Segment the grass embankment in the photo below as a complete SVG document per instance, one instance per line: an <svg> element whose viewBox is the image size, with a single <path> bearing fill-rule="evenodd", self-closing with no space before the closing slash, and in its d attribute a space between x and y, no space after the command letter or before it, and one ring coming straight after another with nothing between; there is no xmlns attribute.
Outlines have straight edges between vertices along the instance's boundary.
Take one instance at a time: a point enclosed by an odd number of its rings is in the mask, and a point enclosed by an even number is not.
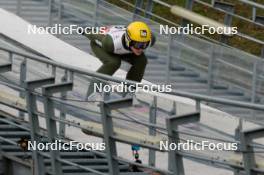
<svg viewBox="0 0 264 175"><path fill-rule="evenodd" d="M238 27L238 31L245 34L258 39L264 41L264 28L234 17L233 19L232 26ZM261 52L262 45L256 43L247 39L242 38L237 36L234 36L228 39L228 44L232 46L253 54L260 56ZM209 8L197 3L195 3L192 10L202 15L213 19L222 23L223 23L225 14L216 10ZM153 10L154 13L164 18L172 21L179 24L183 20L179 17L175 16L170 13L169 8L162 6L158 4L155 4ZM252 7L244 4L236 0L221 0L229 3L235 4L235 13L247 18L252 18ZM133 8L117 0L106 0L108 1L130 11L133 11ZM185 0L163 0L165 2L172 5L176 4L185 7ZM220 35L214 35L206 34L211 38L218 40L220 40ZM264 10L258 10L257 15L264 16ZM167 24L165 22L154 18L153 19L163 24ZM126 1L134 4L136 0L128 0ZM259 3L263 3L263 0L255 0ZM144 0L144 7L146 4L146 0ZM203 0L210 2L212 0Z"/></svg>

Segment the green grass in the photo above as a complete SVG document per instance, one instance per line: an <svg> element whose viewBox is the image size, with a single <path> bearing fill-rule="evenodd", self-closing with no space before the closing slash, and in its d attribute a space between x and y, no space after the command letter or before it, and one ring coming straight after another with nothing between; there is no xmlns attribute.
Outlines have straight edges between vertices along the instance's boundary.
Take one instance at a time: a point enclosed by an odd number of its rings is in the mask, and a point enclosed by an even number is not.
<svg viewBox="0 0 264 175"><path fill-rule="evenodd" d="M232 26L238 27L238 31L240 32L256 38L263 41L264 39L264 28L242 20L238 18L233 18ZM231 46L235 47L258 56L261 54L262 45L256 43L252 41L242 38L238 36L232 36L228 41ZM195 3L192 10L202 15L213 19L222 23L223 23L225 14L221 12L215 10L211 8L206 7L200 4ZM180 23L182 19L181 18L171 14L169 8L156 4L155 3L153 10L154 13L158 15L175 23ZM251 7L240 2L236 0L220 0L223 2L233 3L235 6L235 13L247 18L251 18L252 12L252 8ZM107 1L130 11L133 11L133 8L117 0L107 0ZM162 0L165 2L172 5L176 4L183 7L185 6L185 0ZM221 36L205 34L209 37L218 40L219 40ZM258 10L257 15L264 16L264 10ZM167 23L158 19L152 18L152 19L161 23L165 24ZM134 4L136 0L128 0L126 1ZM263 4L263 0L256 0L256 2ZM202 0L205 2L210 2L210 0ZM146 3L146 0L144 0L144 7Z"/></svg>

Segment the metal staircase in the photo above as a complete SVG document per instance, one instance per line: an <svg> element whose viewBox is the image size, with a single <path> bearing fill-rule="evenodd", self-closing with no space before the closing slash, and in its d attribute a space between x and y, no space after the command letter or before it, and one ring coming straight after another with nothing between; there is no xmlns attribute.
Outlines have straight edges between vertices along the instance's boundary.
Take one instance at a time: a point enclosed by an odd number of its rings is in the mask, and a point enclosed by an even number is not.
<svg viewBox="0 0 264 175"><path fill-rule="evenodd" d="M39 126L41 122L38 117L34 112L28 113L29 121L22 119L15 115L11 114L7 107L5 107L0 109L0 175L9 174L23 175L26 174L35 174L35 171L38 171L38 174L54 174L53 160L49 150L35 151L37 150L28 150L28 141L36 140L36 143L50 143L51 129L50 131L51 124L45 128ZM60 158L56 161L60 162L62 173L65 175L87 175L100 174L102 175L111 173L110 171L106 152L101 151L82 149L72 149L68 144L68 149L59 150ZM16 67L14 63L17 56L12 59L13 63L7 63L6 60L8 60L7 55L0 51L0 72L2 78L2 74L9 73L14 75L16 71ZM33 89L48 83L55 83L55 77L51 77L49 78L45 78L38 80L25 81L26 87L29 91L29 94L32 93ZM130 164L122 162L117 163L120 175L146 175L146 173L140 171L132 173ZM65 88L72 87L72 82L59 83L45 86L45 93L50 94L57 92L58 88L63 86ZM27 105L23 107L15 107L15 105L10 103L8 106L21 111L27 113L27 109L33 108L36 110L34 103L34 98L28 98L26 101ZM69 143L71 140L64 136L57 138L55 133L51 133L56 139L60 139L62 143ZM34 161L44 163L43 168L37 167ZM50 109L51 102L47 103L44 108L46 109ZM35 153L37 154L39 159L34 159ZM56 122L52 120L54 125L56 129ZM2 90L1 97L5 96ZM3 101L1 101L1 107L3 107ZM49 113L46 110L45 115ZM53 113L50 113L46 116L49 116ZM31 126L33 122L35 126ZM37 149L41 149L37 145ZM32 135L34 135L34 140L32 136Z"/></svg>
<svg viewBox="0 0 264 175"><path fill-rule="evenodd" d="M21 121L16 121L15 117L3 113L0 116L0 137L6 139L0 141L2 155L3 154L8 157L15 162L18 161L22 162L28 169L20 167L15 168L11 168L12 164L9 164L10 167L1 167L0 175L2 173L7 174L12 172L14 174L21 174L21 171L26 174L30 174L30 169L29 169L32 165L32 151L25 151L18 145L19 141L23 138L30 139L30 132L29 128L28 123L21 124ZM60 151L60 158L78 165L93 169L100 172L104 173L108 173L109 169L107 159L103 153L83 150L77 151ZM62 165L63 175L74 175L79 174L84 175L90 175L94 173L89 173L83 169L79 168L75 166L64 163ZM129 168L128 164L119 163L119 168L122 175L130 175ZM44 160L46 171L49 172L51 168L51 162L49 157L45 157ZM8 165L8 159L2 159L3 165ZM42 138L44 141L47 140L47 136L43 133ZM134 174L143 175L146 173L135 173ZM1 158L0 160L0 166L1 164ZM6 172L1 172L3 170ZM43 153L47 153L47 151Z"/></svg>

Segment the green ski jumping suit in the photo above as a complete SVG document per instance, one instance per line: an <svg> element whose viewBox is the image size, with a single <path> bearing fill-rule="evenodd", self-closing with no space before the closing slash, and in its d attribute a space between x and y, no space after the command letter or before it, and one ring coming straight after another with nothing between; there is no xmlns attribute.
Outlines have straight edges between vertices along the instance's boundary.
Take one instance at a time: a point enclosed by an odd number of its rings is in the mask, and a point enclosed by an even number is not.
<svg viewBox="0 0 264 175"><path fill-rule="evenodd" d="M145 68L147 64L147 59L144 53L138 56L132 53L132 51L126 46L125 39L125 32L126 28L123 26L111 26L106 35L104 34L83 34L92 41L90 44L93 52L101 61L103 64L97 71L97 72L109 75L113 75L120 66L121 64L121 59L131 64L131 67L127 74L126 79L135 81L140 82L144 76ZM155 39L153 36L150 45L151 47L154 43Z"/></svg>

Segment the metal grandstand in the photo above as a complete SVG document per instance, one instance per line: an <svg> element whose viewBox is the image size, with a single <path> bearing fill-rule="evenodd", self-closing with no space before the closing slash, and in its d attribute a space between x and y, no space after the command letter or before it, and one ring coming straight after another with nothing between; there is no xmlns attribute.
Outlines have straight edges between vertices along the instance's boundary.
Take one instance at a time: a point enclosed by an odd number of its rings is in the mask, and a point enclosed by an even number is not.
<svg viewBox="0 0 264 175"><path fill-rule="evenodd" d="M173 84L174 91L167 95L139 93L133 98L123 98L118 94L107 95L104 102L88 102L84 100L85 94L91 77L112 83L126 82L131 85L136 83L99 74L72 66L59 63L45 57L41 53L37 53L5 35L1 33L1 63L0 67L1 79L0 101L1 105L0 116L0 148L1 158L0 174L71 174L109 174L113 175L122 174L171 174L182 175L188 172L189 165L186 160L228 170L237 175L243 174L252 175L264 173L263 158L263 115L264 105L254 103L263 103L263 61L258 57L228 46L224 43L214 42L193 36L162 36L157 33L159 23L136 15L136 18L148 21L158 37L157 45L147 53L150 59L146 74L144 78L155 83L168 83ZM126 24L135 18L137 11L133 14L105 1L93 0L81 2L85 10L79 4L75 4L69 1L23 0L1 0L0 6L17 14L35 24L42 26L57 23L69 24L74 23L85 26L113 24ZM103 139L106 144L106 151L101 151L24 151L16 144L22 139L51 142L57 139L67 142L78 139L71 133L81 134L86 133L79 142L89 134ZM239 151L222 152L200 151L160 151L158 142L165 139L171 143L186 142L189 138L197 142L206 139L216 143L221 142L231 142L238 143ZM147 160L140 164L133 161L120 153L119 147L120 143L139 145L147 150ZM79 35L58 37L67 42L89 52L88 42ZM252 6L253 18L248 20L257 25L263 26L261 19L256 13L257 8L263 9L263 5L249 1L239 0ZM152 15L151 10L154 2L169 7L166 3L156 0L148 1L146 16ZM169 167L158 167L162 162L156 156L165 153ZM192 99L193 103L187 104L174 99L178 96ZM218 10L217 1L207 3L195 0L195 2L210 6ZM141 172L130 172L133 165L138 166ZM224 113L203 105L208 104L230 114ZM239 33L243 37L256 42L263 42ZM136 1L137 10L142 11L140 1ZM224 11L228 15L238 17L238 15ZM190 8L193 1L188 1Z"/></svg>
<svg viewBox="0 0 264 175"><path fill-rule="evenodd" d="M34 1L20 1L12 0L10 1L1 1L3 7L14 12L18 11L17 13L34 24L41 26L50 25L54 23L62 23L63 25L76 24L85 26L104 25L111 25L115 20L115 24L127 24L136 17L143 20L149 21L158 38L158 42L154 48L148 50L149 62L144 79L157 83L169 82L176 89L197 93L250 102L259 103L263 101L261 90L262 80L262 60L258 57L228 46L226 44L213 41L202 35L200 39L194 36L181 36L177 35L172 36L158 35L159 23L147 19L129 12L113 5L105 1L53 1ZM85 51L91 52L89 46L87 39L77 35L66 35L58 36L63 40ZM230 108L225 108L211 104L215 107L235 115L243 116L248 115L247 111ZM149 7L145 8L150 10L154 3L160 3L169 9L170 5L160 1L149 1ZM166 22L170 22L171 24L178 25L160 17L148 11L146 13ZM261 9L263 5L254 5L255 8ZM230 74L234 75L235 79L230 79Z"/></svg>
<svg viewBox="0 0 264 175"><path fill-rule="evenodd" d="M203 123L200 118L208 118L207 114L201 115L201 102L211 102L258 110L264 110L264 106L250 103L246 103L192 94L186 92L176 91L170 94L191 98L196 101L196 108L189 108L187 113L181 110L184 105L168 99L163 107L159 101L164 105L164 101L160 97L146 94L138 94L137 99L142 102L134 106L131 98L118 98L114 95L114 100L104 101L99 109L94 103L83 101L81 97L86 96L82 85L83 77L95 77L105 80L120 83L124 80L94 73L68 66L29 54L1 47L1 50L5 52L2 57L7 63L1 65L2 76L6 77L5 81L1 81L1 85L9 87L1 90L1 104L10 108L1 111L1 146L4 165L9 165L12 160L18 167L14 169L10 166L3 166L6 174L18 174L21 170L27 174L32 166L36 174L77 174L89 172L93 174L118 174L119 170L125 174L129 171L129 165L133 164L145 168L144 171L153 171L166 174L181 174L189 167L181 162L185 158L214 166L233 170L237 173L246 171L248 174L258 172L263 174L261 157L257 156L257 163L253 165L251 159L255 160L254 153L246 153L254 148L256 152L262 150L263 146L258 143L253 143L252 139L262 137L263 129L245 130L237 129L238 136L222 130L229 129L226 125L218 130L214 124ZM166 139L170 142L178 143L178 136L181 141L192 138L197 142L204 138L217 142L238 142L242 149L237 152L221 153L206 151L201 152L169 151L169 170L155 168L155 157L151 156L152 165L144 164L138 164L117 155L116 141L131 144L137 144L145 148L160 152L157 141ZM67 135L63 135L72 127L80 128L86 133L102 137L106 143L106 152L83 151L61 152L53 151L49 152L35 151L23 151L16 143L22 138L40 141L46 139L51 142L56 139L60 139L66 142L70 140ZM131 113L139 106L149 108L149 119L141 115ZM10 114L13 109L27 114L25 119ZM26 96L26 101L16 95L15 91L22 93ZM153 136L147 134L148 128L155 131ZM63 128L57 135L57 122ZM216 115L217 120L226 120L224 116ZM18 69L18 66L22 67L16 76L13 71ZM47 126L42 126L41 117L46 121ZM147 95L155 99L154 101L146 99ZM22 77L25 81L21 81L14 77ZM122 127L126 127L126 132L122 131ZM133 122L132 128L127 124ZM55 107L61 115L54 111ZM241 119L238 127L242 127ZM164 119L164 113L169 116ZM113 109L118 112L110 113ZM188 127L189 122L194 126ZM30 160L33 155L34 163ZM25 82L21 86L18 82ZM60 92L58 96L52 94ZM36 90L40 87L42 91ZM198 128L200 134L196 133ZM62 77L63 73L67 77ZM64 92L68 92L66 97ZM38 100L41 104L36 104ZM243 155L243 159L238 158ZM22 74L27 72L26 76ZM135 82L126 82L132 84ZM140 128L140 132L136 131Z"/></svg>

